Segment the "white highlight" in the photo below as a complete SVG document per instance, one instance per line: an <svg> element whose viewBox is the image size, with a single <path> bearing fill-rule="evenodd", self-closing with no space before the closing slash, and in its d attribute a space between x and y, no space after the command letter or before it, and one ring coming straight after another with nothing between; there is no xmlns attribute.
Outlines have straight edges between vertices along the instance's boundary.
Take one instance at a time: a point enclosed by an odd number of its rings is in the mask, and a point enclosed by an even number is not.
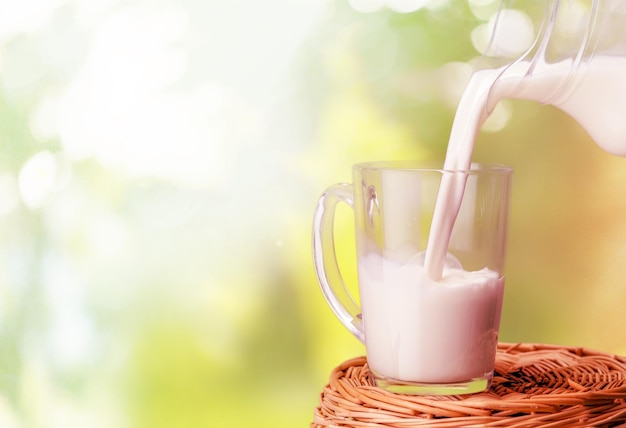
<svg viewBox="0 0 626 428"><path fill-rule="evenodd" d="M497 28L494 29L496 22L496 15L493 16L487 24L480 25L473 30L471 34L472 43L478 52L492 56L512 58L519 56L527 50L532 44L535 38L533 22L527 14L521 11L512 9L506 9L501 11L501 15ZM489 41L493 34L493 38L491 46L489 46ZM489 52L485 51L489 48Z"/></svg>

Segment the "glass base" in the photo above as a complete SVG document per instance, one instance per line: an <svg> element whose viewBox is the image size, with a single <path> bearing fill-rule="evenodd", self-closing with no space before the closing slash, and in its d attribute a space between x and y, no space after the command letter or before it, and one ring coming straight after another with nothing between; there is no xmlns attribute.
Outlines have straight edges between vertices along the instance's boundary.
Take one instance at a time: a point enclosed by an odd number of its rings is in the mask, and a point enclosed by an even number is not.
<svg viewBox="0 0 626 428"><path fill-rule="evenodd" d="M457 395L478 393L486 390L490 387L492 376L471 379L467 381L450 383L428 383L405 381L380 376L373 372L371 374L377 387L394 393L412 395Z"/></svg>

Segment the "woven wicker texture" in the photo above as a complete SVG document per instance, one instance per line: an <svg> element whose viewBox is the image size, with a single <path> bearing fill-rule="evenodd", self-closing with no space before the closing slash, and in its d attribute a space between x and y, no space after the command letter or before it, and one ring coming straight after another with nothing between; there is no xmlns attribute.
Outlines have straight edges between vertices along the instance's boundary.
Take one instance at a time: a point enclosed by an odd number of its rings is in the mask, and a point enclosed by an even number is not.
<svg viewBox="0 0 626 428"><path fill-rule="evenodd" d="M322 392L319 407L315 409L312 428L335 427L495 427L626 427L626 357L614 356L583 348L571 348L541 344L502 344L498 346L493 383L489 390L479 394L450 396L413 396L390 393L374 386L369 374L365 357L360 357L345 362L331 372L329 383Z"/></svg>

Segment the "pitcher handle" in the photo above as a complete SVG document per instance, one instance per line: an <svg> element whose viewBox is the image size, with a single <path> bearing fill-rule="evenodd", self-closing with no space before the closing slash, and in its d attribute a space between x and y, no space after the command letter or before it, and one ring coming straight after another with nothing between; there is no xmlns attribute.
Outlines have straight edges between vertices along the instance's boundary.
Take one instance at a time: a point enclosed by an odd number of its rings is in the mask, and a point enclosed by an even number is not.
<svg viewBox="0 0 626 428"><path fill-rule="evenodd" d="M322 195L318 201L315 211L313 229L313 252L314 264L318 281L323 294L333 312L346 328L362 342L364 342L364 332L361 317L361 309L346 287L337 262L334 241L334 224L335 212L338 202L344 202L354 210L354 197L351 184L340 183L329 187Z"/></svg>

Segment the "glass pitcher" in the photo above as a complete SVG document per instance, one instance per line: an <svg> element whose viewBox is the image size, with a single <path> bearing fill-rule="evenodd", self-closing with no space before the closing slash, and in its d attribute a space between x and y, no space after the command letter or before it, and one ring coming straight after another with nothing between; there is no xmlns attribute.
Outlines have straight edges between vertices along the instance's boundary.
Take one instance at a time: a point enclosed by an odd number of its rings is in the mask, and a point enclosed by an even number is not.
<svg viewBox="0 0 626 428"><path fill-rule="evenodd" d="M626 157L626 121L623 113L626 109L626 0L550 0L546 2L503 0L497 15L491 24L491 37L478 68L496 69L499 74L492 84L486 105L487 116L501 98L527 99L556 106L570 115L583 126L597 144L607 152ZM520 12L530 18L538 13L543 13L534 41L520 57L512 57L506 47L516 35L516 27Z"/></svg>

